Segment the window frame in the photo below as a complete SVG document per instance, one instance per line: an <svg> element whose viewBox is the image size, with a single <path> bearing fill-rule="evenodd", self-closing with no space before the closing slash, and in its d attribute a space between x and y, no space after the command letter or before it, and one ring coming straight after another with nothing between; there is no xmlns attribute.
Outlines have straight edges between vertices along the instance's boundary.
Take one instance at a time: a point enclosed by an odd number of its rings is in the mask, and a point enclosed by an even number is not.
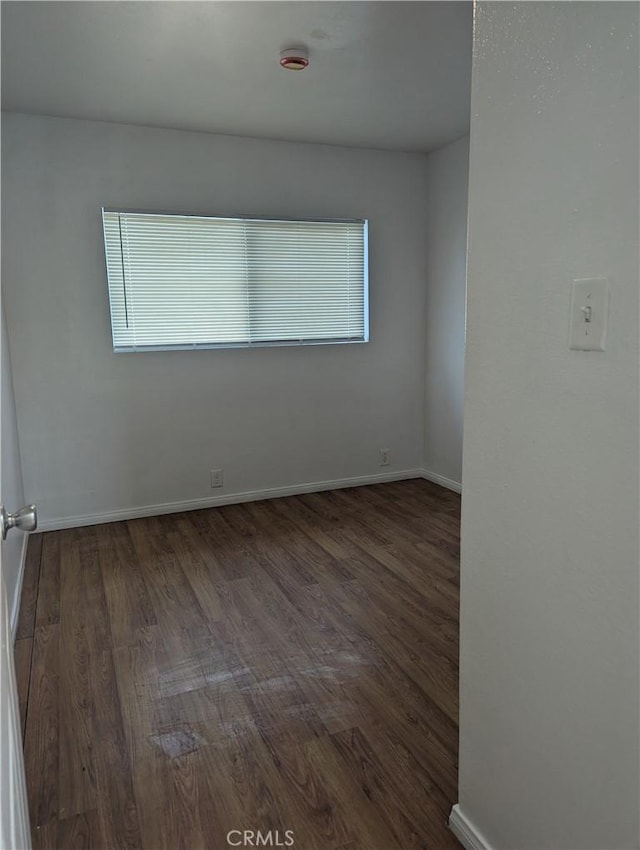
<svg viewBox="0 0 640 850"><path fill-rule="evenodd" d="M286 216L245 214L225 215L209 212L196 212L170 211L154 209L124 208L104 205L101 209L101 223L103 239L105 268L109 301L109 323L111 330L112 351L116 354L139 354L150 352L192 351L226 349L245 349L364 344L370 342L369 327L370 323L369 310L369 219L357 218L298 217ZM216 342L168 345L116 346L114 336L111 291L108 272L107 242L104 221L104 213L196 218L224 219L234 221L255 221L300 223L361 224L363 228L363 339L322 339L245 342Z"/></svg>

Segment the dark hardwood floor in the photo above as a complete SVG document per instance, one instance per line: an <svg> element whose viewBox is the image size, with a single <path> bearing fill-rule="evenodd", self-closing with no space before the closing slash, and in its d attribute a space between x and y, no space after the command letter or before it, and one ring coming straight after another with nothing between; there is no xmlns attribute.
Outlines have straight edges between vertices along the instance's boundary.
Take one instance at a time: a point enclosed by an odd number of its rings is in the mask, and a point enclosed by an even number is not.
<svg viewBox="0 0 640 850"><path fill-rule="evenodd" d="M457 795L457 713L459 496L426 482L415 480L34 535L30 540L16 647L16 658L34 849L225 850L233 846L291 846L300 850L445 850L459 847L445 823ZM242 845L244 829L257 833Z"/></svg>

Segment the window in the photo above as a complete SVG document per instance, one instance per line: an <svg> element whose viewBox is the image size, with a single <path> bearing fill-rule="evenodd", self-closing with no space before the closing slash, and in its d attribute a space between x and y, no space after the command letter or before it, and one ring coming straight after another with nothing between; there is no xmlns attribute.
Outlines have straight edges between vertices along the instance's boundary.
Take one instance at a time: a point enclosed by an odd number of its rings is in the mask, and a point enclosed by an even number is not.
<svg viewBox="0 0 640 850"><path fill-rule="evenodd" d="M368 340L367 265L367 221L296 221L138 213L102 209L114 351L352 342Z"/></svg>

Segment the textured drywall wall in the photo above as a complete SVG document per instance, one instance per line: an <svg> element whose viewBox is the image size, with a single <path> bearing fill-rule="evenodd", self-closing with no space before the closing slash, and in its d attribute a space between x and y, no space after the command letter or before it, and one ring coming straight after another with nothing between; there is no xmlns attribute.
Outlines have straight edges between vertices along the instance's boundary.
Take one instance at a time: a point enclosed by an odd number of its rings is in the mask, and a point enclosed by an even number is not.
<svg viewBox="0 0 640 850"><path fill-rule="evenodd" d="M423 362L426 201L423 156L264 141L83 121L7 114L3 115L2 268L25 486L46 521L245 492L419 468L422 460ZM101 207L236 214L369 218L370 256L370 344L129 354L112 353L100 211ZM209 470L224 468L225 488L211 490ZM392 465L379 467L379 448L391 449Z"/></svg>
<svg viewBox="0 0 640 850"><path fill-rule="evenodd" d="M427 156L427 190L428 208L427 231L427 302L425 344L425 416L423 465L426 470L456 483L461 483L463 422L467 224L467 199L469 138L465 137Z"/></svg>
<svg viewBox="0 0 640 850"><path fill-rule="evenodd" d="M638 847L639 743L638 346L638 206L639 176L638 5L634 3L479 3L476 9L470 146L468 287L462 518L460 806L494 848L513 850L630 850ZM611 277L609 343L605 353L568 350L571 280L599 276Z"/></svg>

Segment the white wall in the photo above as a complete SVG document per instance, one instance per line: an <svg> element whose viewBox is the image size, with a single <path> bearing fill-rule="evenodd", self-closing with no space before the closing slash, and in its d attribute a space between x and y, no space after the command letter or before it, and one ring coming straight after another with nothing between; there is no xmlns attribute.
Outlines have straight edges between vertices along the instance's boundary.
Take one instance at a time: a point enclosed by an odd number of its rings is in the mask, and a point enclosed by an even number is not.
<svg viewBox="0 0 640 850"><path fill-rule="evenodd" d="M24 505L24 491L16 419L15 404L5 320L4 305L2 305L1 326L0 330L2 351L1 376L1 445L2 449L1 466L1 501L9 513L16 511ZM16 626L19 601L18 597L22 559L22 549L25 537L24 533L13 529L2 544L2 572L5 582L12 629Z"/></svg>
<svg viewBox="0 0 640 850"><path fill-rule="evenodd" d="M276 487L421 468L426 200L423 156L264 141L82 121L7 114L3 115L2 266L26 488L45 521ZM371 343L359 345L131 354L112 354L100 215L101 205L129 208L320 217L367 217L370 221ZM209 469L225 468L225 490L210 489ZM379 448L391 449L392 466L379 468Z"/></svg>
<svg viewBox="0 0 640 850"><path fill-rule="evenodd" d="M629 3L480 3L476 10L470 156L468 293L463 477L460 792L461 809L495 848L526 850L627 850L638 847L639 753L638 336L638 161L638 5ZM612 279L609 344L605 353L571 351L568 347L570 288L573 278L604 275Z"/></svg>
<svg viewBox="0 0 640 850"><path fill-rule="evenodd" d="M462 425L463 421L467 224L467 199L469 138L465 137L430 154L427 158L427 190L428 208L427 231L427 296L425 354L425 417L423 463L426 471L460 484L462 469Z"/></svg>

